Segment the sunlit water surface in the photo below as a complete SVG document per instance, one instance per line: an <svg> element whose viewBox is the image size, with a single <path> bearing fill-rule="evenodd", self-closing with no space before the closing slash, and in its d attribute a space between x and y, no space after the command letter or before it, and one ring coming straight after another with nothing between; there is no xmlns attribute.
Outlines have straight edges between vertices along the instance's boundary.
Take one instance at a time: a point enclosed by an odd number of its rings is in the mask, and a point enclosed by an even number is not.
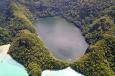
<svg viewBox="0 0 115 76"><path fill-rule="evenodd" d="M47 70L43 71L41 76L85 76L81 74L77 72L76 72L72 69L69 67L68 68L61 70L55 71L51 70Z"/></svg>
<svg viewBox="0 0 115 76"><path fill-rule="evenodd" d="M20 64L11 58L12 57L8 54L7 53L9 49L10 45L9 44L7 45L0 46L0 76L28 76L26 69Z"/></svg>
<svg viewBox="0 0 115 76"><path fill-rule="evenodd" d="M45 44L53 54L56 58L68 61L73 61L77 60L82 56L83 56L88 46L88 45L85 40L81 33L81 32L76 26L71 23L68 22L64 19L60 17L49 17L45 18L40 18L37 23L35 23L34 27L35 27L39 35L43 40Z"/></svg>

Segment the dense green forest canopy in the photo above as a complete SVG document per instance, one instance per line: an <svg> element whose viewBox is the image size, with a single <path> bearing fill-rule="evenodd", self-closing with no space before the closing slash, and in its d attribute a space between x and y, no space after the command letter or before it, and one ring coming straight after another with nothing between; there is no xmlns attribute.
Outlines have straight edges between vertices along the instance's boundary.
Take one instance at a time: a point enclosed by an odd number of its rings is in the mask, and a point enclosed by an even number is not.
<svg viewBox="0 0 115 76"><path fill-rule="evenodd" d="M115 38L115 0L0 0L0 45L6 44L10 43L11 45L9 53L14 59L25 66L30 76L40 76L41 72L46 69L61 69L70 66L77 71L85 75L86 76L115 76ZM69 63L62 61L59 60L53 57L52 55L44 45L42 39L39 38L38 35L32 25L35 22L41 17L46 17L49 16L60 16L64 18L68 21L72 23L76 26L80 28L86 40L89 44L89 48L87 50L86 54L79 60L73 63Z"/></svg>

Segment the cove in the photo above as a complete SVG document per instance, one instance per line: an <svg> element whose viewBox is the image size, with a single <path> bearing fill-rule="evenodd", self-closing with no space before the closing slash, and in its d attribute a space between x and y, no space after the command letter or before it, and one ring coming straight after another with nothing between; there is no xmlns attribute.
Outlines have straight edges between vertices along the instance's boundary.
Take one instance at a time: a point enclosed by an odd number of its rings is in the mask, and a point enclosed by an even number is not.
<svg viewBox="0 0 115 76"><path fill-rule="evenodd" d="M9 51L10 44L6 45L0 46L0 76L28 76L27 72L23 66L14 60L12 58L8 53L7 55L8 49Z"/></svg>
<svg viewBox="0 0 115 76"><path fill-rule="evenodd" d="M53 70L47 70L43 71L41 76L85 76L75 71L70 67L67 68L66 68L62 70L54 71L55 70L51 71Z"/></svg>
<svg viewBox="0 0 115 76"><path fill-rule="evenodd" d="M45 44L52 53L54 56L54 57L62 60L69 61L69 62L78 60L81 56L83 56L85 52L88 47L88 45L85 40L81 33L81 31L76 26L71 23L68 22L64 19L60 17L47 17L45 18L41 18L38 20L39 21L35 23L34 26L42 40L43 40Z"/></svg>

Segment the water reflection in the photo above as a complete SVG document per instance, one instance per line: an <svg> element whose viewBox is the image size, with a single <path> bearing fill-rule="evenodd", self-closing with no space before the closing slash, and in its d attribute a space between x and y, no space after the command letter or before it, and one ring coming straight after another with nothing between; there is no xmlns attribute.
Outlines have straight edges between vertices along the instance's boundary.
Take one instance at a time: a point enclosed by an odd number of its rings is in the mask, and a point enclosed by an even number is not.
<svg viewBox="0 0 115 76"><path fill-rule="evenodd" d="M35 27L38 32L40 36L43 40L45 44L51 51L54 55L55 57L60 59L70 61L70 60L73 61L78 59L82 56L83 56L88 46L88 45L85 40L81 33L81 31L76 27L72 24L68 22L64 19L63 19L60 17L46 17L48 18L43 18L39 19L39 20L35 25Z"/></svg>

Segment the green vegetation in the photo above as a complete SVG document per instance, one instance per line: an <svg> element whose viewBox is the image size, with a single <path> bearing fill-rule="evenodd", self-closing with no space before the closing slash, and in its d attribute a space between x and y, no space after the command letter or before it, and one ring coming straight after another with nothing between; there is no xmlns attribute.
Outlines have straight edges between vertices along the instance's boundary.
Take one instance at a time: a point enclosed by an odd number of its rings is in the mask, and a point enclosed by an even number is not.
<svg viewBox="0 0 115 76"><path fill-rule="evenodd" d="M19 3L21 3L32 11L36 17L42 17L53 16L57 16L57 15L62 17L69 21L70 22L74 23L75 25L81 29L85 28L82 26L86 24L91 24L95 17L99 17L102 12L111 6L113 6L115 2L115 0L30 0L22 1L24 0L19 0Z"/></svg>
<svg viewBox="0 0 115 76"><path fill-rule="evenodd" d="M27 24L25 25L32 25L32 23L30 19L32 19L32 15L28 9L18 3L14 0L15 1L11 3L11 9L14 16L19 19L23 21L25 21L23 22Z"/></svg>
<svg viewBox="0 0 115 76"><path fill-rule="evenodd" d="M36 63L32 62L28 62L30 63L26 66L30 76L40 76L42 71L41 70L40 66Z"/></svg>
<svg viewBox="0 0 115 76"><path fill-rule="evenodd" d="M7 30L3 28L0 28L0 45L6 44L11 41L10 38L11 40L10 32Z"/></svg>
<svg viewBox="0 0 115 76"><path fill-rule="evenodd" d="M36 67L40 66L41 70L50 69L61 69L67 67L67 63L63 62L59 60L54 59L50 52L48 50L44 45L43 43L37 35L32 33L27 30L22 30L24 31L20 31L13 41L11 45L11 47L9 53L12 57L20 63L24 65L26 67L30 74L33 73L37 74L36 73L36 71L40 71L40 68L39 70L35 68L34 67ZM33 66L32 68L31 66L33 65ZM32 76L34 76L33 74Z"/></svg>
<svg viewBox="0 0 115 76"><path fill-rule="evenodd" d="M0 12L2 10L0 13L0 45L11 43L11 45L9 53L14 59L25 66L30 76L40 76L41 72L46 69L56 69L54 70L65 68L70 65L72 68L86 76L115 76L115 4L114 6L115 0L64 0L35 0L11 0L9 3L7 10L0 8ZM82 27L82 30L83 34L86 39L86 40L90 45L86 53L80 60L73 63L69 64L63 61L57 60L59 59L54 58L47 48L45 47L43 42L38 36L38 35L33 27L31 26L36 19L35 18L50 16L54 16L56 15L61 16L69 21L73 23L81 29ZM9 15L4 15L6 14L5 13L8 14ZM7 12L3 13L5 12L4 11L8 11ZM2 0L5 1L7 0Z"/></svg>
<svg viewBox="0 0 115 76"><path fill-rule="evenodd" d="M114 27L114 23L110 16L104 16L100 18L93 21L93 23L89 25L87 25L88 29L84 28L85 31L82 32L85 33L85 37L88 43L91 44L92 44L99 40L103 38L104 37L102 37L105 32L108 31L110 31L108 30Z"/></svg>
<svg viewBox="0 0 115 76"><path fill-rule="evenodd" d="M70 64L71 67L77 71L85 75L86 76L115 76L115 62L114 64L115 58L115 47L114 49L115 43L115 36L114 31L115 33L115 28L114 17L108 14L105 14L105 16L103 16L94 20L92 24L86 26L88 27L84 28L84 34L87 41L90 45L88 49L87 50L86 56L85 54L80 60L75 62L72 64Z"/></svg>
<svg viewBox="0 0 115 76"><path fill-rule="evenodd" d="M113 60L114 60L115 56L114 53L113 55L114 50L110 50L112 49L107 45L105 45L109 42L107 40L103 39L101 40L100 40L94 45L89 45L91 46L90 48L91 52L82 57L80 60L72 64L71 65L72 68L81 73L85 75L86 76L114 76L115 74L115 70L112 68L115 68L115 64ZM109 45L111 45L110 43Z"/></svg>
<svg viewBox="0 0 115 76"><path fill-rule="evenodd" d="M1 36L0 37L1 37L0 40L0 42L1 40L0 45L12 42L14 37L15 37L18 32L19 34L19 31L27 29L28 30L33 33L36 33L37 34L34 28L31 26L33 22L33 18L31 12L25 7L14 0L13 0L9 2L8 1L9 5L6 7L8 7L7 11L8 17L6 17L2 17L2 14L1 15L2 19L1 20L1 21L4 20L4 19L5 18L5 20L6 21L0 24L0 29L1 33L0 31ZM7 10L2 10L5 11ZM0 12L1 14L2 12Z"/></svg>

